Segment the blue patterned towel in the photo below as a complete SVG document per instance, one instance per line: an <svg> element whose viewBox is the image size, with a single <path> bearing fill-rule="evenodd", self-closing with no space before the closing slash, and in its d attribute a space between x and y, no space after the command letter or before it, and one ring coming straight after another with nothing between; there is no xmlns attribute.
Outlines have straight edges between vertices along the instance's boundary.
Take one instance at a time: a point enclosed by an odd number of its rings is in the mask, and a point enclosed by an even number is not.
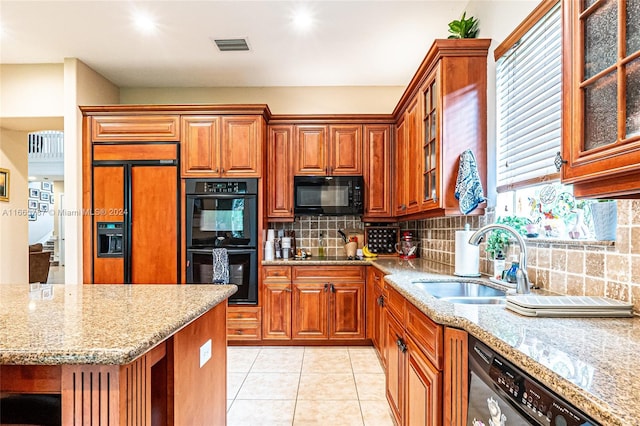
<svg viewBox="0 0 640 426"><path fill-rule="evenodd" d="M476 160L471 150L466 150L461 154L458 174L455 189L455 196L459 201L459 206L460 210L463 214L467 214L476 208L481 203L486 201L483 191L482 185L478 171Z"/></svg>
<svg viewBox="0 0 640 426"><path fill-rule="evenodd" d="M225 248L217 248L213 250L213 275L212 282L216 284L229 284L229 266L228 253Z"/></svg>

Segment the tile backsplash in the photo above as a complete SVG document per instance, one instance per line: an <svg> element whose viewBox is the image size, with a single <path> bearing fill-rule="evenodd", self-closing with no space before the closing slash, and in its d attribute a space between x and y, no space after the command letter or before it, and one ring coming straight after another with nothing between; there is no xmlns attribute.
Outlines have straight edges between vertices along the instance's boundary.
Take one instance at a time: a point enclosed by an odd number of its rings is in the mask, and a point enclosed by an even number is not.
<svg viewBox="0 0 640 426"><path fill-rule="evenodd" d="M634 303L634 311L640 314L640 200L618 200L618 223L615 243L599 242L527 239L529 278L536 286L563 294L603 296ZM463 229L467 222L472 230L493 222L493 213L489 212L483 216L464 216L418 220L399 223L401 231L410 230L420 242L420 254L422 258L453 266L455 262L455 231ZM316 256L319 233L323 232L328 256L344 256L342 240L337 233L337 229L364 233L364 225L358 217L345 216L341 217L302 217L291 223L270 223L271 227L277 230L295 230L298 247L309 248ZM489 259L481 243L480 248L480 271L491 275L493 262ZM515 246L508 252L515 254L519 251Z"/></svg>
<svg viewBox="0 0 640 426"><path fill-rule="evenodd" d="M311 250L312 256L317 256L318 252L318 240L321 233L325 242L325 256L345 256L343 240L337 232L338 228L348 235L364 234L364 224L358 216L303 216L298 218L292 223L270 223L269 228L276 230L276 236L279 230L295 231L297 247Z"/></svg>

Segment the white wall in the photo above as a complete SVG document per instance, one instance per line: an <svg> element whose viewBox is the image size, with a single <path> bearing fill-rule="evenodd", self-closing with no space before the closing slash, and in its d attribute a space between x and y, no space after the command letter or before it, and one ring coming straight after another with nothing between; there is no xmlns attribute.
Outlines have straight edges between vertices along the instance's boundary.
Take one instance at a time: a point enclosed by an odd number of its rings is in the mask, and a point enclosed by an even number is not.
<svg viewBox="0 0 640 426"><path fill-rule="evenodd" d="M65 211L81 211L82 207L82 115L78 105L118 104L119 100L119 88L76 58L67 58L64 62L64 117L65 139L64 167L65 185ZM78 215L68 215L64 217L65 225L65 284L81 284L83 271L82 256L82 217Z"/></svg>
<svg viewBox="0 0 640 426"><path fill-rule="evenodd" d="M467 16L473 16L479 19L479 38L492 38L487 64L487 160L487 187L484 194L489 198L488 206L495 206L497 197L496 186L496 99L494 51L539 4L540 0L470 0L466 8Z"/></svg>
<svg viewBox="0 0 640 426"><path fill-rule="evenodd" d="M0 116L4 119L12 117L63 117L63 95L64 91L63 80L64 69L62 64L22 64L8 65L0 65Z"/></svg>
<svg viewBox="0 0 640 426"><path fill-rule="evenodd" d="M9 185L9 202L0 202L0 284L13 283L28 283L28 220L27 213L28 183L27 132L0 129L0 167L10 170Z"/></svg>
<svg viewBox="0 0 640 426"><path fill-rule="evenodd" d="M218 104L232 103L245 104L268 104L273 114L390 114L393 110L406 87L400 86L366 86L348 87L232 87L186 88L121 88L121 104L147 104L213 103Z"/></svg>

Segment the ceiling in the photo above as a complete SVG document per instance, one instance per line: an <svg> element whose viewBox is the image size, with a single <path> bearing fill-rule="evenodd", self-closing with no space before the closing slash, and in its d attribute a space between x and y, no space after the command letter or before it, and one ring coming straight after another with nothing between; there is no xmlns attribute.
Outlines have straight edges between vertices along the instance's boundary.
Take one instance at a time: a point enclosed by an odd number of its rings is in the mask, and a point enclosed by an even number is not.
<svg viewBox="0 0 640 426"><path fill-rule="evenodd" d="M434 39L447 37L447 23L460 16L469 0L373 1L327 0L305 1L179 1L156 0L146 1L64 1L18 1L0 0L0 64L61 63L64 58L78 58L120 87L367 86L406 86ZM248 38L249 52L219 52L211 38ZM157 23L154 31L140 32L132 22L136 13L151 17ZM311 27L304 31L296 28L291 18L300 10L307 10L311 17Z"/></svg>

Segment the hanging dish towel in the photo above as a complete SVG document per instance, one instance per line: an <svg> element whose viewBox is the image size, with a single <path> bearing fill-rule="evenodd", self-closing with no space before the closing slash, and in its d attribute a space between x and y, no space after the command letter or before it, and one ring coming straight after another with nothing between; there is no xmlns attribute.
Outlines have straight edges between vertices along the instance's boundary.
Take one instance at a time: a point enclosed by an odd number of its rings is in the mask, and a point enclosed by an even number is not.
<svg viewBox="0 0 640 426"><path fill-rule="evenodd" d="M476 160L471 150L467 150L461 153L458 173L455 190L455 196L459 201L459 206L460 210L463 214L467 214L473 210L481 203L486 201L477 167Z"/></svg>
<svg viewBox="0 0 640 426"><path fill-rule="evenodd" d="M213 275L212 282L216 284L229 284L229 266L228 253L225 248L217 248L213 250Z"/></svg>

